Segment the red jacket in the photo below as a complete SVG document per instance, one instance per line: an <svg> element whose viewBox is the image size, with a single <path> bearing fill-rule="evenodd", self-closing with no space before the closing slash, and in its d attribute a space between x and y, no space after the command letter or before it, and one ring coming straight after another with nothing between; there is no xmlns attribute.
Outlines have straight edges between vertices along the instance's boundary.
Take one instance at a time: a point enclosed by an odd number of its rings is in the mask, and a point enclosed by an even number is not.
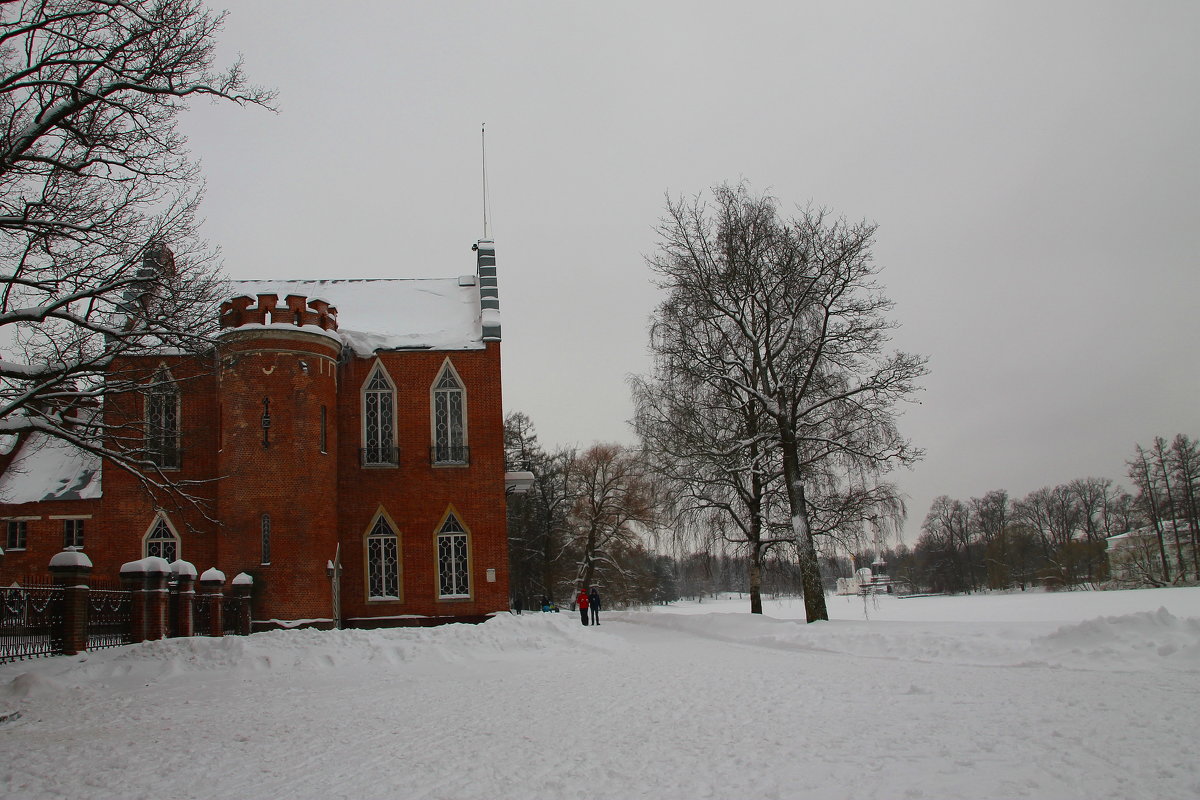
<svg viewBox="0 0 1200 800"><path fill-rule="evenodd" d="M580 591L576 599L577 606L582 609L587 609L589 605L589 600L586 591Z"/></svg>

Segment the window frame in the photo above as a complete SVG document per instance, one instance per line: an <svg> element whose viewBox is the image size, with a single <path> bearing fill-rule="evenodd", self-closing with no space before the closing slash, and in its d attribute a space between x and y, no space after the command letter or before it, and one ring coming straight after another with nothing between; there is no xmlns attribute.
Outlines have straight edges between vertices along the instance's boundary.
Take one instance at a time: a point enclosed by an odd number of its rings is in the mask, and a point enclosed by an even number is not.
<svg viewBox="0 0 1200 800"><path fill-rule="evenodd" d="M5 518L6 530L4 551L23 551L27 549L28 537L28 524L31 518ZM14 536L14 525L18 534L15 538ZM15 541L20 544L14 544Z"/></svg>
<svg viewBox="0 0 1200 800"><path fill-rule="evenodd" d="M78 550L84 549L85 535L85 529L84 522L86 518L80 517L62 517L63 527L63 549L74 548Z"/></svg>
<svg viewBox="0 0 1200 800"><path fill-rule="evenodd" d="M182 405L180 389L167 365L161 365L155 372L144 397L144 450L146 459L162 470L174 471L182 468L181 428ZM168 419L170 424L160 423L159 418Z"/></svg>
<svg viewBox="0 0 1200 800"><path fill-rule="evenodd" d="M165 513L160 512L156 515L142 538L142 558L151 557L150 547L152 542L164 542L169 541L173 542L175 550L175 558L168 559L164 556L160 556L170 563L182 559L182 539L179 534ZM161 529L165 530L169 537L155 538L154 534Z"/></svg>
<svg viewBox="0 0 1200 800"><path fill-rule="evenodd" d="M399 463L397 440L398 429L396 385L381 362L377 360L360 388L361 402L361 419L360 432L361 452L360 465L365 468L396 468ZM383 418L385 412L379 410L376 399L374 413L379 419L378 427L380 434L375 442L369 441L372 415L372 397L387 398L389 407L386 411L388 419ZM378 378L387 388L370 388ZM389 435L389 442L383 442L384 422ZM372 453L378 453L376 460L370 460Z"/></svg>
<svg viewBox="0 0 1200 800"><path fill-rule="evenodd" d="M404 595L402 533L387 511L380 506L363 533L363 588L365 601L372 604L381 603L402 603ZM372 584L378 569L380 573L387 568L386 563L376 563L372 542L381 542L382 546L386 546L387 540L391 540L394 551L394 563L392 575L380 574L378 579L386 582L389 577L395 582L395 596L384 594L372 595Z"/></svg>
<svg viewBox="0 0 1200 800"><path fill-rule="evenodd" d="M469 601L473 599L474 581L472 577L473 571L473 550L470 530L463 522L461 516L454 507L450 506L435 529L434 535L435 581L435 595L438 601L455 602ZM456 580L451 588L460 591L449 593L443 592L444 582L443 542L449 543L455 539L461 539L463 552L461 556L450 555L454 559ZM458 529L450 529L452 522Z"/></svg>
<svg viewBox="0 0 1200 800"><path fill-rule="evenodd" d="M468 412L468 397L465 383L448 356L443 363L430 387L430 439L431 464L438 467L460 467L469 465ZM440 428L441 405L445 403L446 428L444 435ZM457 415L453 415L453 402L452 395L458 395ZM441 386L448 380L453 381L454 386Z"/></svg>

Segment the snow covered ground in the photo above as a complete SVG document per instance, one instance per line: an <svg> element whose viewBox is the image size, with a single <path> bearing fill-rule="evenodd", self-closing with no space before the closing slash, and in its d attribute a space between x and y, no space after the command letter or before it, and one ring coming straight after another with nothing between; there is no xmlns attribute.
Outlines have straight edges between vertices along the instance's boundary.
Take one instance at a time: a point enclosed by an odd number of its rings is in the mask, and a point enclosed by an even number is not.
<svg viewBox="0 0 1200 800"><path fill-rule="evenodd" d="M804 626L800 601L770 602L765 617L751 617L746 599L686 603L646 612L604 612L601 629L582 627L573 613L505 616L482 625L384 631L272 632L243 638L173 640L0 666L0 778L0 797L141 798L654 798L1196 798L1200 791L1194 744L1200 729L1200 588L1162 590L864 600L830 597L831 622Z"/></svg>

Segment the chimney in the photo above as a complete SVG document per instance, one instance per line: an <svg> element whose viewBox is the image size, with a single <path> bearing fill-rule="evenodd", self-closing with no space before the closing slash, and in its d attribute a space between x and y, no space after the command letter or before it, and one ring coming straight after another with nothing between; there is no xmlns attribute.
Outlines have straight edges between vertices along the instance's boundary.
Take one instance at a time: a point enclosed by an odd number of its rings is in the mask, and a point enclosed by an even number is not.
<svg viewBox="0 0 1200 800"><path fill-rule="evenodd" d="M482 337L484 341L501 341L501 333L496 265L494 241L482 238L471 248L477 251L477 273L479 282L482 328Z"/></svg>

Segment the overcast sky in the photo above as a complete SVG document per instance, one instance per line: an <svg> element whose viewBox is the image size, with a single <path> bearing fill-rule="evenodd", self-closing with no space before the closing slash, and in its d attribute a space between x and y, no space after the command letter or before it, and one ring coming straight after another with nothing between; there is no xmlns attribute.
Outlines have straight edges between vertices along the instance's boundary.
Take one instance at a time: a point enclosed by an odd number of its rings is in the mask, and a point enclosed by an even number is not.
<svg viewBox="0 0 1200 800"><path fill-rule="evenodd" d="M472 243L483 235L479 126L486 121L492 226L500 277L506 410L529 413L544 445L632 440L627 375L648 369L646 326L658 297L645 266L667 193L691 195L728 180L773 193L786 210L812 202L845 217L877 221L881 279L896 303L896 346L931 357L924 393L902 418L902 431L928 453L922 464L895 477L911 500L906 537L911 544L935 495L969 498L1000 487L1014 495L1092 474L1121 480L1134 444L1181 432L1200 436L1197 297L1200 285L1200 2L808 3L651 2L429 3L241 0L215 4L229 9L220 60L243 54L252 79L279 90L278 113L197 105L183 123L208 178L204 235L223 249L226 272L233 278L432 277L473 272Z"/></svg>

